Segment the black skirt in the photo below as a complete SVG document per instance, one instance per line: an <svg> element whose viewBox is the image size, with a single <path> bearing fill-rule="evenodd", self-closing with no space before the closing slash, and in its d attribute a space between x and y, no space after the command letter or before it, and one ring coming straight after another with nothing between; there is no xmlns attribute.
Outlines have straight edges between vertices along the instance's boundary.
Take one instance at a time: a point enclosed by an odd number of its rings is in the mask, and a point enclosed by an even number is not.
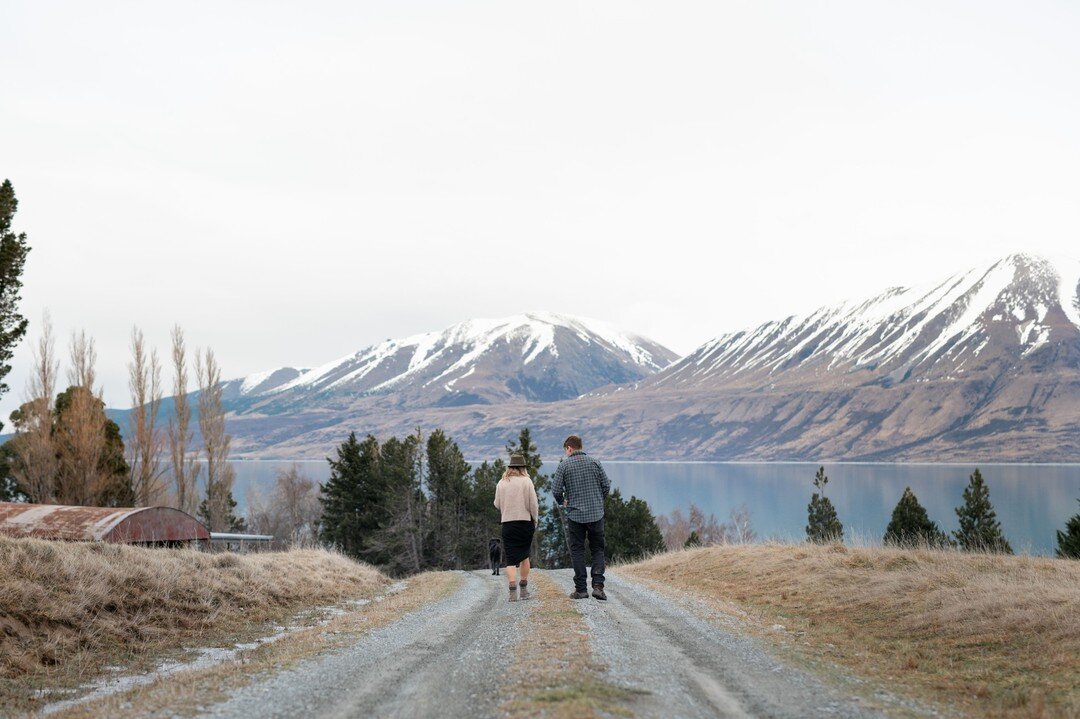
<svg viewBox="0 0 1080 719"><path fill-rule="evenodd" d="M535 528L534 523L530 520L522 520L518 521L509 521L501 523L501 531L505 561L505 566L516 566L529 557Z"/></svg>

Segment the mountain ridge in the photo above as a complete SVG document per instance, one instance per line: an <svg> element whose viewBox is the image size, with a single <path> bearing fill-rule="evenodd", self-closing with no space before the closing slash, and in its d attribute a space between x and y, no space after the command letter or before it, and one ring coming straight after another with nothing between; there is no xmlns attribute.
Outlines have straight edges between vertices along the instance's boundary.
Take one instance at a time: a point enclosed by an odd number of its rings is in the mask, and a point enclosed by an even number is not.
<svg viewBox="0 0 1080 719"><path fill-rule="evenodd" d="M1080 262L1018 253L922 286L889 288L867 298L830 305L712 338L682 358L641 363L642 337L626 332L628 348L563 316L537 312L498 320L472 320L440 331L382 343L311 370L283 368L234 381L230 420L238 454L251 457L324 456L350 431L405 434L418 427L446 429L473 457L498 452L521 426L530 426L538 440L555 447L571 432L582 434L596 452L618 459L715 460L1042 461L1080 461L1080 293Z"/></svg>

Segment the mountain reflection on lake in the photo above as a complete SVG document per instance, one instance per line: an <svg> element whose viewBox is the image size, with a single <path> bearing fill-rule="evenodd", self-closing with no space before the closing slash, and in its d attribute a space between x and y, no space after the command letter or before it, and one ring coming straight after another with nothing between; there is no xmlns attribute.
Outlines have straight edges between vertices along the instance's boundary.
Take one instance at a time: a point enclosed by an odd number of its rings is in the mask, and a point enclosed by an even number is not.
<svg viewBox="0 0 1080 719"><path fill-rule="evenodd" d="M633 494L646 500L655 513L665 513L694 504L724 522L731 511L744 503L751 512L752 525L760 538L803 539L807 504L813 491L811 481L818 465L810 463L650 463L604 462L612 483L627 497ZM932 518L948 532L958 527L954 508L960 504L962 492L974 465L908 464L834 464L825 466L830 481L825 492L832 500L845 527L845 535L869 542L879 542L893 509L906 486L910 486ZM1017 552L1052 554L1056 545L1055 530L1063 528L1067 518L1080 510L1080 465L1047 465L979 464L990 490L990 496L1006 536ZM276 473L294 463L286 461L233 461L237 476L233 492L243 512L251 492L270 494ZM321 483L330 475L326 461L304 461L297 463L306 475ZM546 464L543 470L550 472L554 467Z"/></svg>

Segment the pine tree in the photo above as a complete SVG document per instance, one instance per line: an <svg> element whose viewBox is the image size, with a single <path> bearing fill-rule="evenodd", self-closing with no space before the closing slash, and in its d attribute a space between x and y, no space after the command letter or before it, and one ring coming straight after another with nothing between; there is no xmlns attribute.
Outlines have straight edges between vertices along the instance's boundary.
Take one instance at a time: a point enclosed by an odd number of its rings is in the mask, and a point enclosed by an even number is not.
<svg viewBox="0 0 1080 719"><path fill-rule="evenodd" d="M604 528L605 532L605 559L611 562L625 562L634 561L650 554L661 552L664 548L663 536L647 503L643 500L633 496L628 500L623 500L620 490L615 488L605 500Z"/></svg>
<svg viewBox="0 0 1080 719"><path fill-rule="evenodd" d="M366 543L361 557L394 575L415 574L432 566L429 553L427 523L428 508L422 485L424 470L423 441L419 431L402 440L392 436L382 444L379 459L379 473L383 495L379 504L380 514L377 528Z"/></svg>
<svg viewBox="0 0 1080 719"><path fill-rule="evenodd" d="M458 446L441 430L435 430L428 438L426 447L427 469L426 485L428 492L430 521L429 526L428 553L433 567L441 569L461 569L465 567L466 555L470 552L465 542L468 531L468 518L467 513L470 497L470 466L465 460Z"/></svg>
<svg viewBox="0 0 1080 719"><path fill-rule="evenodd" d="M1056 556L1063 558L1080 559L1080 512L1067 520L1065 532L1058 530L1056 533L1057 543Z"/></svg>
<svg viewBox="0 0 1080 719"><path fill-rule="evenodd" d="M327 458L330 468L330 476L321 489L319 498L323 508L320 536L321 540L335 547L347 555L358 558L363 556L366 543L378 528L381 517L384 490L379 471L380 448L376 438L369 434L361 444L353 431L336 450L336 458Z"/></svg>
<svg viewBox="0 0 1080 719"><path fill-rule="evenodd" d="M969 478L969 483L963 493L964 504L955 510L959 519L960 527L954 534L957 543L964 551L984 551L1008 554L1013 554L1012 549L1004 536L989 498L989 491L978 468Z"/></svg>
<svg viewBox="0 0 1080 719"><path fill-rule="evenodd" d="M911 488L907 487L893 511L883 539L884 543L908 547L919 547L925 545L933 547L944 547L950 544L948 537L928 516L927 511L918 501Z"/></svg>
<svg viewBox="0 0 1080 719"><path fill-rule="evenodd" d="M692 530L689 535L684 544L684 547L687 548L700 547L702 544L701 540L696 530Z"/></svg>
<svg viewBox="0 0 1080 719"><path fill-rule="evenodd" d="M18 206L12 183L6 179L0 186L0 396L7 392L8 386L4 381L11 369L10 363L16 347L26 333L28 322L18 311L18 305L21 299L22 278L26 257L30 250L24 233L14 233L10 228Z"/></svg>
<svg viewBox="0 0 1080 719"><path fill-rule="evenodd" d="M823 467L819 467L813 482L814 487L820 490L821 494L813 493L812 498L808 506L808 523L806 531L808 541L818 543L840 542L843 538L843 526L838 517L833 505L824 493L828 480Z"/></svg>

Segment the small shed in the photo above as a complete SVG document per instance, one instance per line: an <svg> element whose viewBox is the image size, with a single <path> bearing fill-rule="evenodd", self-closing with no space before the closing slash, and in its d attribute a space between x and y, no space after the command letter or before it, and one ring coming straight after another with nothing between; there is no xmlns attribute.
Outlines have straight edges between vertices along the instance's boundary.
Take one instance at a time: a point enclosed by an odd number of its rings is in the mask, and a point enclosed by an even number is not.
<svg viewBox="0 0 1080 719"><path fill-rule="evenodd" d="M71 541L97 541L134 544L165 544L172 545L210 539L210 533L204 525L193 517L181 511L167 507L119 508L50 505L0 502L0 535Z"/></svg>

